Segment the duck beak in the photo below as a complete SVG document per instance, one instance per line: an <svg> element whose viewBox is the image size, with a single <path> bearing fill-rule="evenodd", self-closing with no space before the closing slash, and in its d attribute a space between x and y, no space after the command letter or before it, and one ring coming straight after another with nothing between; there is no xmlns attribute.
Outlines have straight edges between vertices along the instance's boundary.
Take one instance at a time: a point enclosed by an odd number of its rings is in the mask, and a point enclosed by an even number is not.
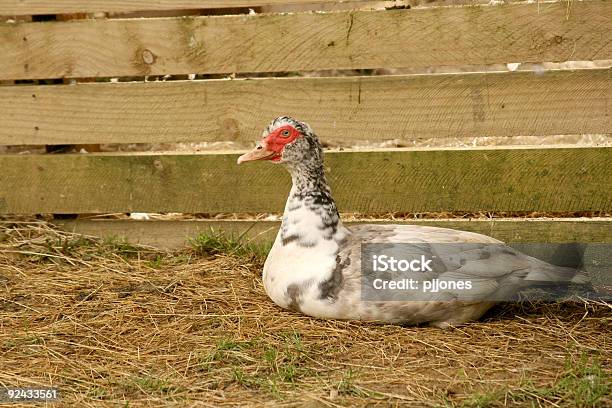
<svg viewBox="0 0 612 408"><path fill-rule="evenodd" d="M267 150L265 144L259 144L252 150L242 155L238 158L237 163L238 164L249 161L262 160L273 158L277 153L273 151Z"/></svg>

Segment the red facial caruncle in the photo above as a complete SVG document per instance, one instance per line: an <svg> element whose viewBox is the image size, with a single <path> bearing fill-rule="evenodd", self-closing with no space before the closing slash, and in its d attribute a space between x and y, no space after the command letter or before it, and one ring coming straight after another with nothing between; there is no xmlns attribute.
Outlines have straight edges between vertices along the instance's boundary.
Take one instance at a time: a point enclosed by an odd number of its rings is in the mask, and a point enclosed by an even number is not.
<svg viewBox="0 0 612 408"><path fill-rule="evenodd" d="M300 132L291 125L286 125L276 129L262 139L261 143L253 150L239 157L238 164L246 161L261 160L269 160L277 162L281 160L282 156L282 152L286 145L296 140L300 136Z"/></svg>
<svg viewBox="0 0 612 408"><path fill-rule="evenodd" d="M299 137L300 134L293 126L287 125L279 128L274 131L264 138L265 145L267 150L276 153L273 157L268 159L274 161L279 161L281 158L282 151L286 145L292 142Z"/></svg>

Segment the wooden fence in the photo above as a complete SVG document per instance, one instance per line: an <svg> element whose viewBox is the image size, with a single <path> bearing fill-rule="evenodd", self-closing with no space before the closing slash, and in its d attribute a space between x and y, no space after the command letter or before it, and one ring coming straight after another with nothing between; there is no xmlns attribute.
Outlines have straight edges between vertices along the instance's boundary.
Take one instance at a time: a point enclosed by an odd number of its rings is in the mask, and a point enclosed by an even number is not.
<svg viewBox="0 0 612 408"><path fill-rule="evenodd" d="M416 139L611 134L612 69L485 72L493 64L612 60L611 0L437 7L458 2L425 3L423 7L368 11L369 1L341 2L341 11L323 12L243 14L134 18L96 18L90 13L153 12L159 11L338 3L334 1L291 0L147 1L3 0L0 9L0 69L0 145L106 144L111 143L242 142L256 140L269 120L283 114L309 121L324 141L343 146L390 141L406 145ZM364 150L329 153L326 165L339 206L344 211L365 213L398 212L590 212L598 214L612 211L612 148L565 146ZM280 168L264 163L236 167L237 152L180 153L0 154L0 214L96 214L120 212L173 212L196 213L281 211L290 181ZM508 219L476 220L419 220L414 222L482 232L510 242L612 242L612 223L608 218L540 220ZM279 223L242 221L79 221L63 222L79 232L127 236L146 243L169 245L184 243L186 237L211 228L270 238ZM446 67L447 71L468 65L482 68L476 73L426 74L433 67ZM198 80L145 81L143 77L198 74ZM294 76L297 72L336 70L317 77ZM404 74L363 76L376 68ZM81 12L75 21L59 17ZM362 76L342 76L358 69Z"/></svg>

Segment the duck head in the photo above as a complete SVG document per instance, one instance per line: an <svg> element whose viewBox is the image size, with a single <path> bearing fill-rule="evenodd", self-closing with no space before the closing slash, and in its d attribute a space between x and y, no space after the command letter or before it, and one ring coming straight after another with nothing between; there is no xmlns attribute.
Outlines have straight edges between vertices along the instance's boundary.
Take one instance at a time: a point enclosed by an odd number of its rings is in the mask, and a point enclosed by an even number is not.
<svg viewBox="0 0 612 408"><path fill-rule="evenodd" d="M240 164L247 161L266 160L277 163L285 164L288 168L296 168L305 165L310 166L322 163L322 149L318 139L308 124L286 116L275 118L263 131L262 138L253 150L239 157L237 163Z"/></svg>

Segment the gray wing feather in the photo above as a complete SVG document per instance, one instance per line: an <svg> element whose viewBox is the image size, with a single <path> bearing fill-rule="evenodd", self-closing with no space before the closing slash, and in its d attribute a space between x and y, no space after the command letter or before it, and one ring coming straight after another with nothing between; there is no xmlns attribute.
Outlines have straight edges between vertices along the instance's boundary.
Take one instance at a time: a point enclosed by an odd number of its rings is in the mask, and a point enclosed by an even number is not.
<svg viewBox="0 0 612 408"><path fill-rule="evenodd" d="M402 243L403 254L413 256L423 255L434 258L433 272L404 272L402 277L423 280L430 280L436 278L443 280L471 280L472 290L438 292L417 300L435 300L449 297L463 300L474 301L491 298L501 294L515 293L522 288L530 285L529 281L570 281L577 271L568 268L558 267L521 253L505 245L500 241L487 236L470 232L442 228L408 225L375 225L368 224L351 227L351 233L339 251L337 258L338 265L345 265L341 270L344 289L355 290L359 284L362 272L360 255L362 243L387 243L389 251L397 243ZM434 245L436 244L454 244L452 245ZM401 259L401 253L396 255Z"/></svg>

